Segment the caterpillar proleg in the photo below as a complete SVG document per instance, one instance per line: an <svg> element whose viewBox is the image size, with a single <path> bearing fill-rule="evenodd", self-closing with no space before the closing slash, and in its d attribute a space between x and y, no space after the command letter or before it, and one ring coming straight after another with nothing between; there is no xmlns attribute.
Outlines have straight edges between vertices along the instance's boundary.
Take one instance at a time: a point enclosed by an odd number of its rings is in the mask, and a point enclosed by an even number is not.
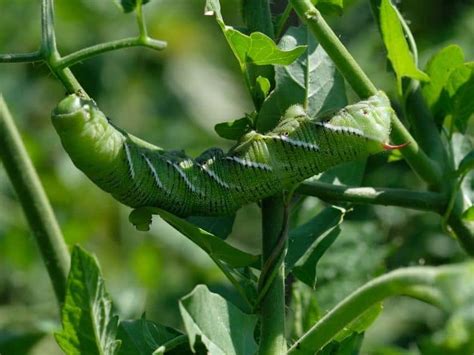
<svg viewBox="0 0 474 355"><path fill-rule="evenodd" d="M391 117L394 113L384 92L379 92L368 99L345 107L321 123L309 118L301 106L291 106L275 129L264 134L252 131L243 136L236 146L226 153L217 148L211 148L195 159L188 157L184 153L164 150L111 125L106 117L92 100L82 98L76 94L70 95L60 102L53 112L52 120L64 147L75 165L103 190L110 193L120 202L131 207L158 207L179 216L200 215L228 215L244 205L275 194L327 169L342 163L362 158L383 151L388 145Z"/></svg>

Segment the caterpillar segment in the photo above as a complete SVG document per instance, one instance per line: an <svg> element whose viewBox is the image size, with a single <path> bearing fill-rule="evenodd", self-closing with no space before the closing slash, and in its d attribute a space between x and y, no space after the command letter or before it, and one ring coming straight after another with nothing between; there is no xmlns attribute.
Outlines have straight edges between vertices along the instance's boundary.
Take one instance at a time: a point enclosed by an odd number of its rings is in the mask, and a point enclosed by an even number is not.
<svg viewBox="0 0 474 355"><path fill-rule="evenodd" d="M380 92L368 99L345 107L324 121L319 122L308 117L301 106L291 106L275 129L266 133L248 132L227 154L217 148L211 148L195 159L186 156L183 152L167 151L137 138L112 125L92 100L86 100L75 94L70 95L60 102L53 112L52 120L64 147L75 165L89 177L93 182L120 202L133 208L146 207L158 207L179 216L200 215L228 215L244 205L272 195L341 163L356 160L392 147L388 143L392 111L388 98Z"/></svg>

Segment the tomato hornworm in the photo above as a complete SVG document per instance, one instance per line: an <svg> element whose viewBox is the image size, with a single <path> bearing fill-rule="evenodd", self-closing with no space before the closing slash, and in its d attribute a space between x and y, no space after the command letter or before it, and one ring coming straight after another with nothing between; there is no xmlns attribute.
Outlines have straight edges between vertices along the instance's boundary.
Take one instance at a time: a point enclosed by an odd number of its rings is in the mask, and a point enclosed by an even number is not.
<svg viewBox="0 0 474 355"><path fill-rule="evenodd" d="M167 151L144 141L112 125L93 100L83 98L77 94L69 95L58 104L52 115L52 120L64 147L75 165L103 190L110 193L119 201L133 208L146 207L158 207L179 216L202 215L229 215L245 204L257 201L289 188L306 179L341 163L363 158L381 151L400 147L388 145L391 117L394 113L386 96L382 91L366 100L347 106L321 122L309 118L300 105L291 106L274 129L264 134L252 131L244 135L235 146L226 153L217 148L210 148L194 160L181 152Z"/></svg>

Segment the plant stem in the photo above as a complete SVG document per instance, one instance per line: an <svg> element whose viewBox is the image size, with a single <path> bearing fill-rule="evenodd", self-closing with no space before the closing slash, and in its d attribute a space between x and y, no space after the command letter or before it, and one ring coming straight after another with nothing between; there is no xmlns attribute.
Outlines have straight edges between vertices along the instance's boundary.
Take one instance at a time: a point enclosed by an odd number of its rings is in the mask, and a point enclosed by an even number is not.
<svg viewBox="0 0 474 355"><path fill-rule="evenodd" d="M31 228L37 242L54 289L57 300L61 304L64 300L67 276L69 268L69 254L58 224L44 190L23 144L20 136L2 96L0 94L0 157L3 161L7 173L14 187Z"/></svg>
<svg viewBox="0 0 474 355"><path fill-rule="evenodd" d="M318 41L331 58L339 70L355 91L362 98L366 98L376 93L377 89L326 22L319 12L309 0L290 0L299 17L306 23ZM392 138L396 144L409 143L409 145L400 151L410 165L419 176L431 185L440 185L441 179L441 173L437 165L430 160L418 146L416 142L397 117L393 114L393 119Z"/></svg>
<svg viewBox="0 0 474 355"><path fill-rule="evenodd" d="M332 339L336 334L370 307L388 297L396 295L406 295L435 305L439 307L442 306L441 295L436 287L437 278L442 274L447 274L459 272L459 268L464 266L457 266L437 267L413 267L401 269L388 273L369 282L347 297L323 317L304 335L290 348L289 354L308 353L312 353L320 349Z"/></svg>
<svg viewBox="0 0 474 355"><path fill-rule="evenodd" d="M146 37L145 38L139 37L131 37L99 44L98 44L75 52L65 56L58 60L55 64L55 69L61 69L70 67L84 60L105 52L116 50L124 48L142 46L157 50L161 50L166 48L166 42L156 40Z"/></svg>
<svg viewBox="0 0 474 355"><path fill-rule="evenodd" d="M447 204L447 198L440 193L416 191L404 189L388 188L358 187L353 187L341 185L336 185L315 181L302 183L295 191L300 194L314 196L329 202L347 202L359 204L369 204L391 206L396 206L426 211L433 211L442 214Z"/></svg>
<svg viewBox="0 0 474 355"><path fill-rule="evenodd" d="M64 69L57 68L56 64L60 59L60 55L57 49L54 26L54 0L42 0L41 7L42 40L40 53L53 74L61 81L69 93L81 91L85 94L85 92L73 74L68 68Z"/></svg>
<svg viewBox="0 0 474 355"><path fill-rule="evenodd" d="M273 279L261 301L260 314L261 327L259 353L261 355L273 355L286 354L285 323L285 294L284 282L285 276L284 263L280 263L275 266L279 268L275 273L269 272L266 276L273 273ZM262 201L262 268L275 254L275 247L279 244L285 224L284 218L286 216L283 196L279 195L267 198ZM285 251L281 250L284 256Z"/></svg>
<svg viewBox="0 0 474 355"><path fill-rule="evenodd" d="M24 53L23 53L0 54L0 63L32 63L39 62L43 60L41 53L37 51L38 52Z"/></svg>
<svg viewBox="0 0 474 355"><path fill-rule="evenodd" d="M137 2L136 13L136 17L137 23L139 30L139 37L143 39L145 39L148 37L147 33L147 29L145 19L143 12L142 0L138 0Z"/></svg>

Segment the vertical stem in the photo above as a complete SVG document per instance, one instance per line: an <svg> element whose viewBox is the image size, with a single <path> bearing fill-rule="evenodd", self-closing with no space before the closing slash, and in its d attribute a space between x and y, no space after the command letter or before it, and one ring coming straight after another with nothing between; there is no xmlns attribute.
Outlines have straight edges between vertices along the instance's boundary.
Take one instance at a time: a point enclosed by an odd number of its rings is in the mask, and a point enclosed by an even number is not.
<svg viewBox="0 0 474 355"><path fill-rule="evenodd" d="M73 93L79 91L85 92L69 68L62 69L56 68L61 58L56 45L56 40L54 26L54 0L42 0L41 5L41 12L42 40L40 52L51 71L64 85L69 93Z"/></svg>
<svg viewBox="0 0 474 355"><path fill-rule="evenodd" d="M259 355L273 355L286 354L287 346L285 336L285 310L284 263L277 264L278 269L266 293L261 302L260 314L261 330ZM282 231L285 226L285 206L282 195L279 195L267 198L262 201L262 265L265 265L275 254L275 249L280 243L282 235ZM284 253L284 249L280 252Z"/></svg>
<svg viewBox="0 0 474 355"><path fill-rule="evenodd" d="M67 276L69 268L69 254L58 224L38 176L29 158L20 136L2 96L0 96L0 157L17 194L32 231L35 237L54 288L57 299L61 304L64 300Z"/></svg>

